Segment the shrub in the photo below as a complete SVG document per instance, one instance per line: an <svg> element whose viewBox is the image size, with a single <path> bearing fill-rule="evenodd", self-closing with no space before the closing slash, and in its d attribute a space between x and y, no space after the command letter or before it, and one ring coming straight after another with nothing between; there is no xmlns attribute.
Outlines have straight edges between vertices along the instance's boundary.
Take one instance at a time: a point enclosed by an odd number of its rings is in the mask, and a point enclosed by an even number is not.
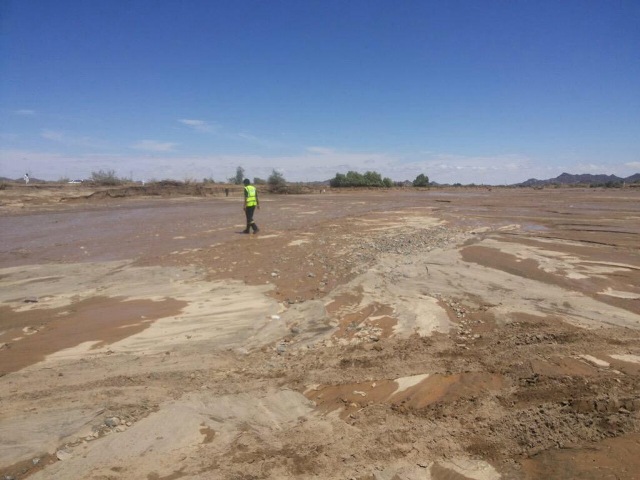
<svg viewBox="0 0 640 480"><path fill-rule="evenodd" d="M413 186L416 187L426 187L429 185L429 181L428 177L421 173L416 178L413 182Z"/></svg>
<svg viewBox="0 0 640 480"><path fill-rule="evenodd" d="M117 177L114 170L103 171L103 170L91 172L91 181L98 185L103 185L108 186L119 185L123 183L123 180Z"/></svg>

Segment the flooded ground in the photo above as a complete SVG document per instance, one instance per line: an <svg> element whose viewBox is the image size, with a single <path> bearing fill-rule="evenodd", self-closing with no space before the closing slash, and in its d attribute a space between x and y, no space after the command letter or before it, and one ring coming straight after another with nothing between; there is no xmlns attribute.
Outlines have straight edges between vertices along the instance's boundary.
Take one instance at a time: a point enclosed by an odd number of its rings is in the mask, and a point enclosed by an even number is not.
<svg viewBox="0 0 640 480"><path fill-rule="evenodd" d="M0 474L14 478L149 479L275 479L279 478L448 479L639 478L640 441L640 191L632 189L477 189L326 192L304 195L262 195L258 235L244 235L240 193L211 189L192 196L128 190L125 196L79 187L35 190L16 186L0 193Z"/></svg>

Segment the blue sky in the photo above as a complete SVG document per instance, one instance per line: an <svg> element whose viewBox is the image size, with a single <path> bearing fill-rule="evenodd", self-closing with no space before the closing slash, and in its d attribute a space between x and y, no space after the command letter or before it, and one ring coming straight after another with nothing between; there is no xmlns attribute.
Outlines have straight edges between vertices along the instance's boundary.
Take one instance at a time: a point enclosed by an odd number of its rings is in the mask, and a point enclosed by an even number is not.
<svg viewBox="0 0 640 480"><path fill-rule="evenodd" d="M640 172L640 1L606 0L333 1L95 0L0 0L0 176L19 178L28 170L31 176L48 180L89 177L92 171L109 170L133 179L225 180L241 165L250 177L267 178L274 168L291 181L326 180L341 172L374 170L395 180L413 179L422 172L438 183L510 184L533 178L551 178L563 173L602 173L626 176Z"/></svg>

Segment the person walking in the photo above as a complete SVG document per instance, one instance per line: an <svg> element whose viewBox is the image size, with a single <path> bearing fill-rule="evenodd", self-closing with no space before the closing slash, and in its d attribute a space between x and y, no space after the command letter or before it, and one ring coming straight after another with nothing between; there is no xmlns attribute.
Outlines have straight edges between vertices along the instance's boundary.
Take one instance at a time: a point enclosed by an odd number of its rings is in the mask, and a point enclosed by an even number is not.
<svg viewBox="0 0 640 480"><path fill-rule="evenodd" d="M244 179L243 183L244 185L244 201L243 210L245 211L246 221L246 229L241 233L249 234L252 228L254 233L256 233L260 230L253 219L254 212L256 208L260 209L257 188L251 184L250 179Z"/></svg>

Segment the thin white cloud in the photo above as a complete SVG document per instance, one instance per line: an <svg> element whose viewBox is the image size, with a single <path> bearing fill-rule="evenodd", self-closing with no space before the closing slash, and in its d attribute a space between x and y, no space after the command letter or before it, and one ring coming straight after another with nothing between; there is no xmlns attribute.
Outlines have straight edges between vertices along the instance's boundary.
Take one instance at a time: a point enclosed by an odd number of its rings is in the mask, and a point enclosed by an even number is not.
<svg viewBox="0 0 640 480"><path fill-rule="evenodd" d="M45 139L57 142L63 142L64 138L64 134L62 132L50 130L43 130L41 133L41 137Z"/></svg>
<svg viewBox="0 0 640 480"><path fill-rule="evenodd" d="M588 164L582 163L577 165L578 169L582 173L600 174L605 172L607 167L601 165L589 163Z"/></svg>
<svg viewBox="0 0 640 480"><path fill-rule="evenodd" d="M27 109L21 109L14 112L16 115L25 116L33 116L37 113L33 110Z"/></svg>
<svg viewBox="0 0 640 480"><path fill-rule="evenodd" d="M439 183L492 184L518 183L531 177L533 171L530 158L519 155L469 156L443 153L427 152L423 152L409 159L402 159L399 163L392 166L392 170L398 177L408 180L412 180L422 172L432 180Z"/></svg>
<svg viewBox="0 0 640 480"><path fill-rule="evenodd" d="M268 148L274 148L282 145L278 142L276 142L266 139L260 138L256 136L247 133L242 132L234 134L230 133L224 135L228 138L235 140L239 140L243 141Z"/></svg>
<svg viewBox="0 0 640 480"><path fill-rule="evenodd" d="M115 170L117 175L130 176L135 179L171 179L175 180L213 178L219 182L234 176L237 166L243 166L248 177L268 178L273 169L281 172L288 181L312 181L329 180L339 173L345 173L351 170L363 172L370 170L397 181L406 180L412 181L421 173L427 175L431 181L443 184L474 184L497 185L520 183L530 178L546 179L556 177L564 171L571 173L587 173L576 163L559 165L543 164L539 160L517 155L475 156L429 153L419 153L403 156L377 152L343 152L337 149L323 148L324 153L311 149L306 149L298 154L273 156L259 155L179 155L170 151L174 144L147 140L142 151L132 154L106 155L76 154L40 151L8 150L0 151L2 163L2 176L19 179L24 173L23 168L29 168L33 176L47 180L56 180L63 177L88 178L94 170ZM638 172L638 162L602 165L601 173L612 173L625 178ZM54 132L50 132L50 137L60 137Z"/></svg>
<svg viewBox="0 0 640 480"><path fill-rule="evenodd" d="M178 121L184 125L198 132L205 133L217 133L219 130L219 126L207 122L203 120L193 119L179 119Z"/></svg>
<svg viewBox="0 0 640 480"><path fill-rule="evenodd" d="M218 136L221 138L248 143L268 148L274 148L283 147L283 144L280 142L262 138L246 132L230 132L225 130L222 126L199 119L179 119L178 122L199 133L213 134Z"/></svg>
<svg viewBox="0 0 640 480"><path fill-rule="evenodd" d="M143 140L131 146L131 148L138 150L153 152L169 152L173 151L178 144L171 142L160 142L152 140Z"/></svg>
<svg viewBox="0 0 640 480"><path fill-rule="evenodd" d="M325 155L330 155L335 153L334 149L318 146L311 146L306 148L306 151L312 154Z"/></svg>
<svg viewBox="0 0 640 480"><path fill-rule="evenodd" d="M55 130L46 129L41 131L41 138L66 146L71 147L103 148L107 146L106 142L86 136L78 136Z"/></svg>

